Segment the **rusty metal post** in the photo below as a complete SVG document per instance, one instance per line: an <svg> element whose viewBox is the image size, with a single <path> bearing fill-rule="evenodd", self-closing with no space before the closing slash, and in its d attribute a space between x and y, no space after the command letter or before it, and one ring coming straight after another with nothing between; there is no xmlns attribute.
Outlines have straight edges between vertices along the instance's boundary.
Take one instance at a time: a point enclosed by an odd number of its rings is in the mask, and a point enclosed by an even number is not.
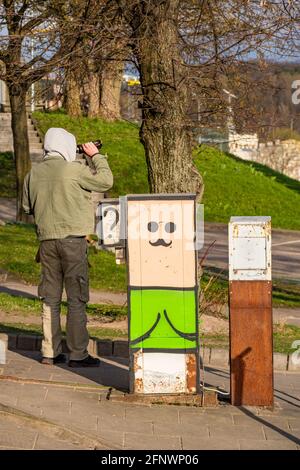
<svg viewBox="0 0 300 470"><path fill-rule="evenodd" d="M183 194L167 194L163 195L127 195L127 228L128 298L129 322L130 371L130 392L137 394L193 394L197 392L199 366L197 308L197 269L195 243L195 195Z"/></svg>
<svg viewBox="0 0 300 470"><path fill-rule="evenodd" d="M272 332L272 292L271 269L271 217L232 217L229 224L229 297L230 319L230 367L231 389L231 404L238 405L273 406L273 355Z"/></svg>

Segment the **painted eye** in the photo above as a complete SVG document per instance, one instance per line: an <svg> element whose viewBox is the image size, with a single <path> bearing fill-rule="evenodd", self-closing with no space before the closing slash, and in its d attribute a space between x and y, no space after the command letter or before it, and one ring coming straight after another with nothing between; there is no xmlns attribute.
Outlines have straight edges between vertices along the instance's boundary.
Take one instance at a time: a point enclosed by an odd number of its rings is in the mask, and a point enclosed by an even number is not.
<svg viewBox="0 0 300 470"><path fill-rule="evenodd" d="M176 230L176 226L175 223L171 222L167 223L165 225L165 231L168 233L172 233Z"/></svg>
<svg viewBox="0 0 300 470"><path fill-rule="evenodd" d="M155 222L151 221L153 222L149 222L147 228L148 226L148 231L151 232L155 232L157 231L159 227L157 222Z"/></svg>

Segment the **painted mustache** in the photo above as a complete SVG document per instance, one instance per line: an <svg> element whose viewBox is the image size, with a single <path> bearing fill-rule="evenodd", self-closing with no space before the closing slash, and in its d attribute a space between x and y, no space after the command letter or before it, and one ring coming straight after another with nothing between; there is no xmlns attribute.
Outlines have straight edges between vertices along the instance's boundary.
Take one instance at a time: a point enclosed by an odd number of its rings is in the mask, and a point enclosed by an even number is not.
<svg viewBox="0 0 300 470"><path fill-rule="evenodd" d="M149 241L150 244L155 247L160 246L169 247L172 243L172 242L171 240L168 244L164 239L159 239L155 242L153 242Z"/></svg>

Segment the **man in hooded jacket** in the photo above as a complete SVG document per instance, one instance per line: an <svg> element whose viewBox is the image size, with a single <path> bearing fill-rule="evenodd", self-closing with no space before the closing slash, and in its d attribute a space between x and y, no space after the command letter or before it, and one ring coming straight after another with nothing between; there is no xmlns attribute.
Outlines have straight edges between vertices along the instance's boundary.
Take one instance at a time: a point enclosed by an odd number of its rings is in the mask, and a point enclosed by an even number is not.
<svg viewBox="0 0 300 470"><path fill-rule="evenodd" d="M99 154L96 146L92 143L83 144L84 152L92 158L97 173L92 174L88 166L76 160L76 141L74 136L62 128L50 128L46 133L44 141L44 157L42 162L32 168L25 178L23 194L23 208L26 213L34 216L40 247L39 251L42 270L41 282L37 293L43 300L42 318L43 322L42 363L50 365L66 361L62 353L60 315L63 286L66 291L68 306L66 329L66 338L69 351L69 367L90 367L99 365L99 360L89 355L87 350L89 337L86 325L86 304L89 298L87 247L86 235L94 232L94 212L90 191L102 192L112 188L113 177L105 156Z"/></svg>

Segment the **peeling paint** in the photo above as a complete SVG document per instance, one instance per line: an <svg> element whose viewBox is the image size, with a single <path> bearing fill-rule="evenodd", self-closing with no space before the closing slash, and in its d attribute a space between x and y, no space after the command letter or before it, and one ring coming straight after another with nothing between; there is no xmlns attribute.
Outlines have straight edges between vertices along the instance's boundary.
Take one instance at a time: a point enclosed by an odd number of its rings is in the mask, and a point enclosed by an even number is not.
<svg viewBox="0 0 300 470"><path fill-rule="evenodd" d="M196 391L196 382L197 378L196 369L196 358L195 354L187 354L186 357L186 374L187 392L191 393L195 393Z"/></svg>
<svg viewBox="0 0 300 470"><path fill-rule="evenodd" d="M238 224L234 224L233 227L233 237L238 237L239 235L239 226Z"/></svg>
<svg viewBox="0 0 300 470"><path fill-rule="evenodd" d="M133 355L133 361L134 381L134 389L135 393L144 393L143 372L143 354L141 350L136 352Z"/></svg>
<svg viewBox="0 0 300 470"><path fill-rule="evenodd" d="M137 379L136 377L135 381L135 385L134 389L136 393L142 393L144 392L144 388L143 379Z"/></svg>

